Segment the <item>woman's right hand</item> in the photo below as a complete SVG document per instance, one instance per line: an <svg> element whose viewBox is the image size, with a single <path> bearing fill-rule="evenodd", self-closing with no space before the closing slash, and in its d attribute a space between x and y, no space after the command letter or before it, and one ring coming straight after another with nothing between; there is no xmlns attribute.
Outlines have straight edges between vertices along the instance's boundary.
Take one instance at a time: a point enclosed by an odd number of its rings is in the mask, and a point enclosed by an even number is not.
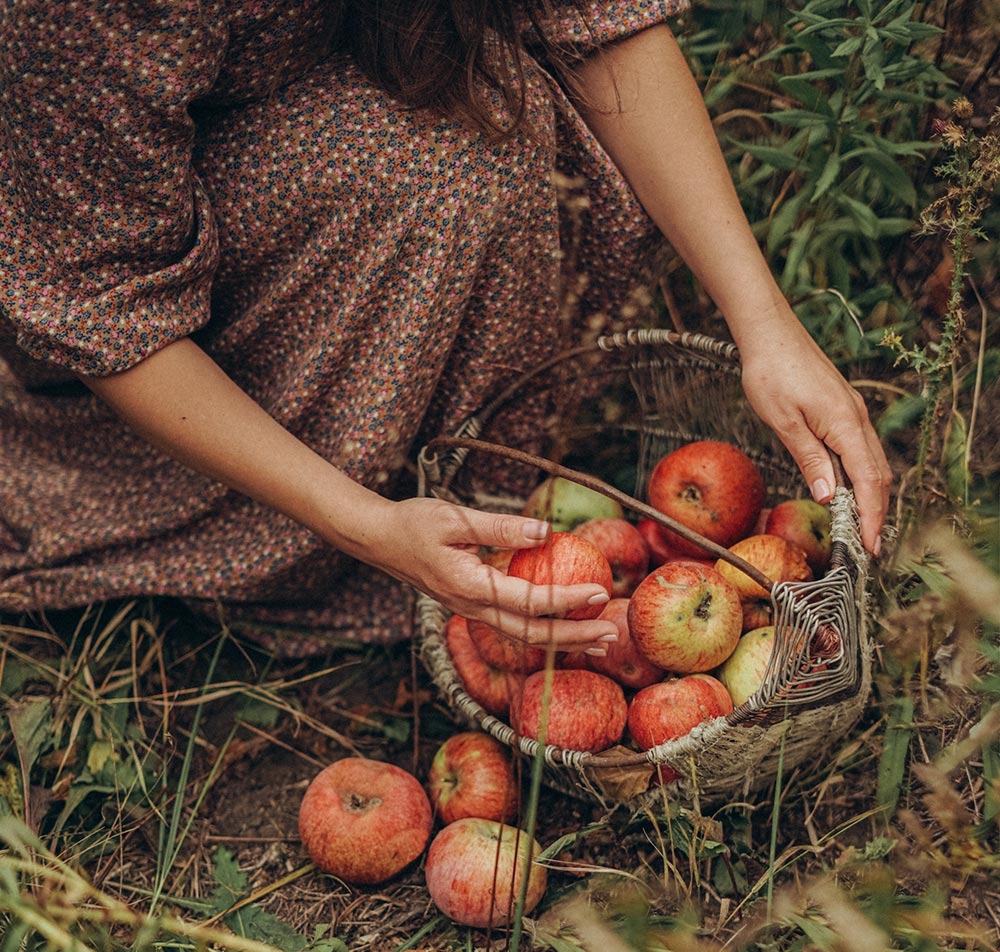
<svg viewBox="0 0 1000 952"><path fill-rule="evenodd" d="M568 620L552 616L589 605L606 605L610 595L602 586L588 583L568 586L539 586L508 575L480 559L480 547L515 549L542 545L551 530L546 522L519 516L484 512L435 499L415 498L389 504L363 559L430 596L458 615L486 622L509 637L539 645L553 644L560 650L602 653L607 644L617 638L617 626L605 620Z"/></svg>

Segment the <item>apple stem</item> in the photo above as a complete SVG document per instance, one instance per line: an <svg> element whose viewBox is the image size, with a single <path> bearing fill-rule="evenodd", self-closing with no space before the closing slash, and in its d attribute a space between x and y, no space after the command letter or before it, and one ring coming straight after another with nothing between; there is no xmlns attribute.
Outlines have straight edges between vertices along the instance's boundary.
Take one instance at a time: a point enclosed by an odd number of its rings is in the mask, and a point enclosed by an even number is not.
<svg viewBox="0 0 1000 952"><path fill-rule="evenodd" d="M515 448L467 437L439 436L429 441L427 449L438 447L470 451L478 450L506 457L515 461L534 466L552 475L564 477L603 494L638 513L653 520L737 568L770 593L775 583L756 567L733 553L728 549L710 540L667 515L596 477L566 467L547 459Z"/></svg>

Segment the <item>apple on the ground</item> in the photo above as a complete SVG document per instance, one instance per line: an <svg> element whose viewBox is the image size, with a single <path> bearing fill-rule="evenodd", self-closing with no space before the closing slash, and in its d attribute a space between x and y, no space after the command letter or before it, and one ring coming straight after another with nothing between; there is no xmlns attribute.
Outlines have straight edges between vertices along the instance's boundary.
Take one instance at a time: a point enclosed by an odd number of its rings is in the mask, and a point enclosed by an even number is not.
<svg viewBox="0 0 1000 952"><path fill-rule="evenodd" d="M708 671L720 664L735 648L742 629L742 611L737 591L715 568L686 561L667 562L651 572L640 584L629 600L628 623L632 640L639 652L652 663L667 671L683 674Z"/></svg>
<svg viewBox="0 0 1000 952"><path fill-rule="evenodd" d="M601 585L610 596L613 585L613 573L607 559L595 545L583 537L569 532L553 532L541 546L518 549L514 554L508 567L507 576L524 579L538 586L570 585L590 583ZM604 605L586 605L559 615L568 619L596 619Z"/></svg>
<svg viewBox="0 0 1000 952"><path fill-rule="evenodd" d="M534 489L525 502L521 514L549 522L555 531L568 532L584 521L595 518L621 518L625 514L621 504L605 495L564 477L552 476L547 478Z"/></svg>
<svg viewBox="0 0 1000 952"><path fill-rule="evenodd" d="M450 736L438 747L429 770L428 788L432 805L444 825L466 817L476 817L508 823L516 817L518 805L518 787L511 750L491 736L477 731L466 731Z"/></svg>
<svg viewBox="0 0 1000 952"><path fill-rule="evenodd" d="M546 891L546 868L535 861L542 851L540 845L521 829L490 820L470 817L458 820L444 827L433 840L426 858L425 877L429 894L439 910L456 923L482 929L506 925L511 921L526 876L527 880L524 913L530 913L537 905Z"/></svg>
<svg viewBox="0 0 1000 952"><path fill-rule="evenodd" d="M700 440L683 445L662 457L653 468L647 484L647 499L650 505L713 542L728 547L748 533L757 521L765 496L763 478L755 463L739 447L722 441ZM703 556L707 553L702 547L669 530L664 530L668 544L683 554Z"/></svg>
<svg viewBox="0 0 1000 952"><path fill-rule="evenodd" d="M635 690L657 682L664 677L664 670L651 662L638 651L632 639L628 623L629 598L611 598L599 617L614 622L618 629L618 640L607 645L606 654L602 656L582 654L586 666L599 673L610 677L626 688Z"/></svg>
<svg viewBox="0 0 1000 952"><path fill-rule="evenodd" d="M338 760L321 771L311 781L301 802L298 817L300 838L307 853L318 868L352 884L376 884L390 879L421 854L429 838L432 826L432 810L427 794L415 776L392 764L356 757Z"/></svg>
<svg viewBox="0 0 1000 952"><path fill-rule="evenodd" d="M829 509L811 498L798 498L783 501L771 509L763 532L782 537L802 548L814 574L819 577L829 565L832 547L831 534L831 519Z"/></svg>
<svg viewBox="0 0 1000 952"><path fill-rule="evenodd" d="M528 676L511 702L510 723L517 733L556 747L580 751L599 752L619 742L626 723L627 706L622 687L612 679L593 671L582 669L556 669L551 672L551 693L547 691L549 672L539 671ZM547 717L544 739L540 734L547 702Z"/></svg>
<svg viewBox="0 0 1000 952"><path fill-rule="evenodd" d="M613 581L611 593L612 597L627 597L647 574L650 560L648 545L637 527L623 518L602 518L589 520L576 527L572 532L593 543L604 555L612 569Z"/></svg>

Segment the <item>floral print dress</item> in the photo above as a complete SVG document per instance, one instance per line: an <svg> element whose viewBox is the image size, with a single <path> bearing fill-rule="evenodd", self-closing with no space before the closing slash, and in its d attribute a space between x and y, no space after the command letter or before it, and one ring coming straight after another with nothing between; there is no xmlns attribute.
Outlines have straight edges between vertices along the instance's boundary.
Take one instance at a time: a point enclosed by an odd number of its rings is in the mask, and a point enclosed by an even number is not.
<svg viewBox="0 0 1000 952"><path fill-rule="evenodd" d="M389 496L410 491L404 478L422 441L453 428L501 385L605 321L614 325L655 232L631 192L549 73L535 60L525 85L531 131L494 144L454 121L403 108L368 82L345 55L320 52L320 0L171 0L162 3L0 1L0 611L70 607L127 596L168 595L240 618L366 640L391 640L410 635L412 593L390 578L340 555L298 524L174 462L126 428L74 375L121 372L177 338L192 336L229 375L284 426L355 479ZM580 15L560 9L545 26L553 38L588 50L679 14L688 0L589 0ZM569 224L553 172L582 181L587 207L576 264L588 281L571 327L560 318ZM322 642L307 636L284 647L299 654Z"/></svg>

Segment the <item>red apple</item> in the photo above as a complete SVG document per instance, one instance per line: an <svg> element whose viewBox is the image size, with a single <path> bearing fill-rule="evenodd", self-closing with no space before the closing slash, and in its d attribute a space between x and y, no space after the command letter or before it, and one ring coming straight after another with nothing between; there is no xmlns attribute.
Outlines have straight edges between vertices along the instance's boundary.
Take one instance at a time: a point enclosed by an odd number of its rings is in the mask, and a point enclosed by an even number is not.
<svg viewBox="0 0 1000 952"><path fill-rule="evenodd" d="M639 689L663 679L664 671L644 657L637 649L632 640L627 619L629 600L625 598L612 598L604 608L600 617L614 622L618 629L618 640L607 645L606 656L581 655L586 659L586 666L595 671L610 677L626 688Z"/></svg>
<svg viewBox="0 0 1000 952"><path fill-rule="evenodd" d="M546 658L546 650L515 638L510 638L486 623L475 619L469 619L468 624L468 633L473 644L486 664L493 668L508 672L521 673L536 671L544 667Z"/></svg>
<svg viewBox="0 0 1000 952"><path fill-rule="evenodd" d="M649 565L649 551L645 540L635 525L622 518L603 518L589 520L576 527L572 532L593 543L607 559L612 569L613 583L611 593L612 597L627 597L647 573Z"/></svg>
<svg viewBox="0 0 1000 952"><path fill-rule="evenodd" d="M636 525L637 530L643 537L649 552L649 567L654 568L669 560L677 557L678 553L669 543L665 536L667 530L654 520L650 518L642 518Z"/></svg>
<svg viewBox="0 0 1000 952"><path fill-rule="evenodd" d="M686 444L661 458L653 468L647 486L647 499L652 506L712 541L727 547L746 535L754 525L764 502L765 490L762 475L751 459L735 445L719 441L705 440ZM664 530L668 544L682 553L704 556L703 548L668 530Z"/></svg>
<svg viewBox="0 0 1000 952"><path fill-rule="evenodd" d="M535 862L542 848L522 830L490 820L478 818L464 818L449 824L436 835L428 852L425 869L426 883L430 896L441 912L457 923L482 929L509 924L526 875L528 882L523 912L530 913L537 905L545 891L547 877L545 867Z"/></svg>
<svg viewBox="0 0 1000 952"><path fill-rule="evenodd" d="M685 674L708 671L722 662L736 646L742 627L742 611L737 591L714 568L683 561L667 563L654 570L640 584L629 601L628 622L632 640L640 653L652 663L668 671Z"/></svg>
<svg viewBox="0 0 1000 952"><path fill-rule="evenodd" d="M750 536L735 543L728 550L758 569L772 581L805 581L813 577L803 550L798 546L778 536L765 534ZM736 589L742 601L769 598L769 593L759 584L726 560L720 558L716 563L716 568Z"/></svg>
<svg viewBox="0 0 1000 952"><path fill-rule="evenodd" d="M516 817L518 805L518 789L511 750L489 735L473 730L452 735L438 748L429 770L428 785L431 802L442 822L448 824L462 818L473 817L509 822Z"/></svg>
<svg viewBox="0 0 1000 952"><path fill-rule="evenodd" d="M553 532L541 546L519 549L514 553L508 568L508 576L524 579L536 585L572 585L584 583L594 583L603 587L610 595L613 585L613 574L607 559L593 543L582 537L568 532ZM570 619L587 619L596 618L602 610L602 605L587 605L565 613L561 616Z"/></svg>
<svg viewBox="0 0 1000 952"><path fill-rule="evenodd" d="M596 518L621 518L624 514L623 508L616 500L567 478L554 476L546 479L530 494L523 507L521 514L550 522L555 531L568 532L584 521Z"/></svg>
<svg viewBox="0 0 1000 952"><path fill-rule="evenodd" d="M598 752L618 743L624 730L627 714L627 705L621 685L609 678L592 671L580 669L557 669L551 672L552 681L544 743L565 749ZM541 724L546 687L546 671L539 671L528 676L510 705L510 724L518 734L537 740L541 739Z"/></svg>
<svg viewBox="0 0 1000 952"><path fill-rule="evenodd" d="M628 714L628 730L640 749L646 750L685 735L695 726L709 719L723 716L732 710L732 704L721 683L708 680L709 676L691 675L664 680L640 690L630 702Z"/></svg>
<svg viewBox="0 0 1000 952"><path fill-rule="evenodd" d="M375 884L388 880L421 854L429 838L432 826L432 814L430 802L420 782L411 774L392 764L349 756L322 769L310 783L300 805L298 823L301 840L306 851L317 867L351 884Z"/></svg>
<svg viewBox="0 0 1000 952"><path fill-rule="evenodd" d="M463 616L453 615L448 620L445 630L446 645L457 674L469 696L483 707L487 712L496 716L505 716L509 710L512 688L510 672L489 665L483 658L470 636L467 620Z"/></svg>
<svg viewBox="0 0 1000 952"><path fill-rule="evenodd" d="M775 640L775 626L766 626L748 632L741 637L738 645L730 657L718 668L718 678L727 688L735 705L743 704L761 687L769 664Z"/></svg>
<svg viewBox="0 0 1000 952"><path fill-rule="evenodd" d="M774 623L774 608L769 598L757 599L743 599L742 604L743 621L742 628L744 632L769 625Z"/></svg>
<svg viewBox="0 0 1000 952"><path fill-rule="evenodd" d="M724 684L718 678L706 673L695 673L686 677L700 681L707 685L714 695L719 705L721 715L725 716L732 712L734 708L734 704L732 698Z"/></svg>
<svg viewBox="0 0 1000 952"><path fill-rule="evenodd" d="M831 552L831 517L827 507L809 498L784 500L771 510L764 528L765 533L779 536L801 547L814 574L820 576L829 564Z"/></svg>

